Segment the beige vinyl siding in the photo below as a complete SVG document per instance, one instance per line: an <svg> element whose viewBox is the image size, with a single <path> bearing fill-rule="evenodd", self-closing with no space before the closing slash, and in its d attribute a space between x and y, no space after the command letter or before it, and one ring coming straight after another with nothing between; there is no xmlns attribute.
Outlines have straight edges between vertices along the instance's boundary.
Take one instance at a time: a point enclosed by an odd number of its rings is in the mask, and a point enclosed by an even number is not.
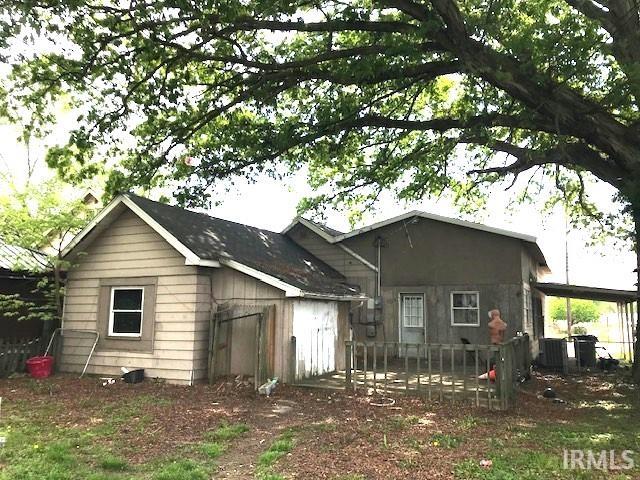
<svg viewBox="0 0 640 480"><path fill-rule="evenodd" d="M130 211L126 210L86 248L84 253L73 261L77 264L69 270L63 321L64 329L97 330L98 300L101 278L157 277L157 285L153 347L153 353L99 350L94 353L87 372L102 375L119 375L121 366L131 368L144 368L147 377L160 377L176 383L189 383L193 379L194 342L199 338L201 325L195 321L201 316L198 312L210 306L208 289L200 284L201 277L198 273L197 267L185 265L185 259L158 234ZM87 339L66 337L63 352L58 365L62 371L80 372L88 352Z"/></svg>

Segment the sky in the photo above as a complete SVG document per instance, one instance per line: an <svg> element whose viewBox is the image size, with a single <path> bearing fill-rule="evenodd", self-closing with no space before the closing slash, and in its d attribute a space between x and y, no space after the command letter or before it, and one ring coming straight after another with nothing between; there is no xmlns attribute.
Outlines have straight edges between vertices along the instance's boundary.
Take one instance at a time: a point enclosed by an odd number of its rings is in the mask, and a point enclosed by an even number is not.
<svg viewBox="0 0 640 480"><path fill-rule="evenodd" d="M446 198L409 203L399 202L390 194L384 194L375 209L367 212L358 227L377 222L416 209L451 217L463 218L491 226L536 236L552 272L545 281L565 282L565 221L561 208L550 214L540 212L534 205L524 205L514 209L507 208L512 193L497 187L485 210L474 216L461 217L454 204ZM281 181L265 177L254 183L244 183L240 180L236 181L235 189L216 199L223 201L207 212L214 216L279 232L286 227L296 215L296 206L303 197L312 193L306 182L304 169L296 175ZM611 288L634 289L635 279L633 272L635 265L634 253L610 246L588 246L589 238L586 232L572 229L569 234L569 281L574 284ZM27 149L16 140L18 129L8 125L0 125L0 137L3 141L3 148L0 152L0 168L19 178L24 175L27 156ZM59 118L60 123L48 138L33 145L31 149L31 157L40 160L36 177L41 179L53 173L48 171L42 160L46 151L46 146L63 141L71 121L69 116ZM326 224L341 231L350 231L346 213L333 211L328 213ZM594 190L597 203L608 204L613 191L606 186L600 186ZM6 190L6 185L0 184L0 191Z"/></svg>

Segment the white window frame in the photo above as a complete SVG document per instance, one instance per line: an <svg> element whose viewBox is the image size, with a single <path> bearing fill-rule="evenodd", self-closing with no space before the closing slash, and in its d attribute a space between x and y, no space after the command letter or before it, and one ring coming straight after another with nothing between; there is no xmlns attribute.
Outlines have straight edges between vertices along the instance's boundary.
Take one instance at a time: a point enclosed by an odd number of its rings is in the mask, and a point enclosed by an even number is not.
<svg viewBox="0 0 640 480"><path fill-rule="evenodd" d="M112 286L110 294L109 317L108 336L138 338L142 336L142 332L144 316L144 306L145 286ZM113 329L114 323L114 298L116 290L141 290L141 305L139 310L125 310L119 309L115 311L119 313L140 313L140 329L138 333L128 333L114 332Z"/></svg>
<svg viewBox="0 0 640 480"><path fill-rule="evenodd" d="M528 285L524 284L523 287L523 330L528 332L530 328L533 333L533 325L534 321L533 314L533 298L531 290Z"/></svg>
<svg viewBox="0 0 640 480"><path fill-rule="evenodd" d="M400 304L401 324L402 328L417 328L424 329L425 323L425 299L424 294L420 293L400 293ZM404 302L405 298L412 298L419 298L422 304L422 308L421 310L422 316L420 325L407 325L405 321L405 315Z"/></svg>
<svg viewBox="0 0 640 480"><path fill-rule="evenodd" d="M451 321L451 326L458 327L480 327L480 298L479 291L450 291ZM454 307L454 294L475 294L477 298L477 308L463 307ZM457 310L475 310L477 319L476 323L457 323L453 320L455 319L454 312Z"/></svg>

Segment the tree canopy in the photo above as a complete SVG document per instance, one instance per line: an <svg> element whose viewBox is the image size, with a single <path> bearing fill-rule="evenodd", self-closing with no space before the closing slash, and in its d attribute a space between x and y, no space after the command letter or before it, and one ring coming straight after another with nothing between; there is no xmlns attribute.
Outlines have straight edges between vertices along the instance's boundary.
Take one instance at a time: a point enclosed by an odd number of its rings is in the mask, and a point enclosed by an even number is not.
<svg viewBox="0 0 640 480"><path fill-rule="evenodd" d="M118 159L109 179L110 192L174 181L181 203L202 203L221 178L265 172L276 175L305 166L319 197L305 206L319 202L372 202L387 188L410 200L451 190L457 197L473 195L479 181L511 180L526 171L554 178L566 201L596 215L585 194L585 179L592 175L614 186L627 204L640 204L638 173L640 162L640 12L635 0L440 0L328 1L234 0L118 2L27 0L2 3L4 60L13 67L4 109L9 116L18 105L31 108L34 130L52 120L51 102L64 97L80 113L68 144L50 150L48 161L66 178L92 176L103 167L103 158ZM540 177L531 176L525 195L534 195ZM21 47L35 41L32 50Z"/></svg>
<svg viewBox="0 0 640 480"><path fill-rule="evenodd" d="M31 251L36 262L29 258L18 258L18 263L12 267L18 270L33 270L43 275L36 288L45 298L46 302L36 302L22 299L18 294L0 294L0 312L3 316L24 319L40 319L51 323L60 319L62 311L63 283L60 272L69 265L60 257L64 247L88 222L93 213L82 198L69 199L69 186L55 178L34 183L30 178L22 185L6 174L1 174L0 179L7 190L0 194L0 240L6 244L22 247L26 256ZM43 253L45 253L48 265L43 265ZM51 325L47 325L47 330L51 331ZM34 269L34 264L39 266Z"/></svg>
<svg viewBox="0 0 640 480"><path fill-rule="evenodd" d="M602 311L597 302L590 300L572 299L571 304L572 324L585 323L590 323L597 322L601 315ZM567 317L567 306L566 299L562 298L554 298L550 300L549 308L551 319L555 321L566 321Z"/></svg>
<svg viewBox="0 0 640 480"><path fill-rule="evenodd" d="M373 203L382 190L393 189L400 198L416 199L449 191L457 198L474 198L479 182L515 181L526 172L523 198L536 196L545 185L539 178L553 179L563 201L604 222L586 195L585 185L594 177L614 187L634 218L636 236L640 231L640 12L637 0L303 0L96 1L13 0L0 3L0 46L4 63L11 66L11 76L5 84L1 113L10 117L29 110L29 133L38 133L56 119L52 105L63 100L79 114L68 143L49 150L48 163L66 179L83 180L111 166L108 192L173 183L180 203L204 204L219 180L233 176L278 175L306 167L317 196L301 207L326 203Z"/></svg>

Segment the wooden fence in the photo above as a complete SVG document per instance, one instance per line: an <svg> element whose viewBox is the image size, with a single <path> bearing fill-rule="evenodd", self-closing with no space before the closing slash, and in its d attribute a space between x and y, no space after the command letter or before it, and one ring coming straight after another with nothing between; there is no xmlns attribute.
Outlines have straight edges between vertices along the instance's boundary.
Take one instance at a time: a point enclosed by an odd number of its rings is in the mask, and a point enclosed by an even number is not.
<svg viewBox="0 0 640 480"><path fill-rule="evenodd" d="M528 335L513 338L500 345L442 344L418 344L387 342L368 342L346 341L345 346L345 375L346 389L385 394L396 391L423 396L427 400L470 401L478 406L486 406L491 409L505 409L512 405L516 398L516 386L518 381L529 372L531 361ZM488 375L484 379L479 377L495 368L495 379Z"/></svg>
<svg viewBox="0 0 640 480"><path fill-rule="evenodd" d="M26 360L34 356L41 354L43 346L40 337L33 339L0 339L0 378L6 377L13 373L25 371L25 364Z"/></svg>

